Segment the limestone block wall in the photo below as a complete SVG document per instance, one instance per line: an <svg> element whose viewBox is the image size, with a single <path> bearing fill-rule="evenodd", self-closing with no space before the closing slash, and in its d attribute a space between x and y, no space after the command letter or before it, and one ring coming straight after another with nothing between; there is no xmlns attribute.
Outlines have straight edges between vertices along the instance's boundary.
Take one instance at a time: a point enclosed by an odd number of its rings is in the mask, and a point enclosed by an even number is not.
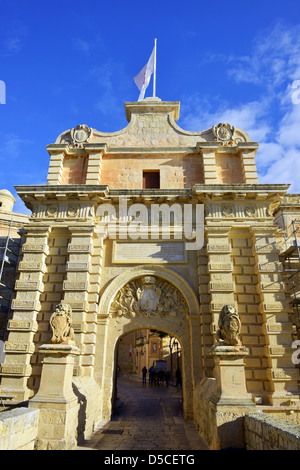
<svg viewBox="0 0 300 470"><path fill-rule="evenodd" d="M114 153L114 149L100 150L91 153L86 149L72 151L65 149L59 153L57 148L51 155L47 184L51 185L56 184L64 185L73 184L102 184L107 185L112 189L142 189L143 171L159 170L160 174L160 189L176 189L191 188L194 184L211 183L224 184L257 183L256 167L254 157L248 153L235 150L229 152L213 144L208 148L197 147L193 148L185 148L181 150L169 148L164 153L158 148L151 153L134 148L124 152L120 148L118 153Z"/></svg>
<svg viewBox="0 0 300 470"><path fill-rule="evenodd" d="M10 304L14 297L14 289L16 274L16 269L23 241L24 226L28 221L28 216L11 212L15 199L10 196L8 191L0 191L0 265L3 269L1 274L0 297L0 362L4 362L4 355L3 348L4 344ZM8 262L6 262L2 265L4 253L7 246L8 250L6 253Z"/></svg>
<svg viewBox="0 0 300 470"><path fill-rule="evenodd" d="M115 155L111 154L103 156L102 163L100 183L108 185L112 189L142 189L143 175L143 170L160 170L160 189L177 189L190 188L194 184L204 182L203 167L203 160L200 154L191 155L173 154L167 155L158 154L154 155Z"/></svg>
<svg viewBox="0 0 300 470"><path fill-rule="evenodd" d="M136 372L134 366L134 351L135 339L135 335L133 332L122 337L119 342L118 351L118 364L120 368L120 374L122 375L131 374ZM131 350L131 356L129 353Z"/></svg>
<svg viewBox="0 0 300 470"><path fill-rule="evenodd" d="M202 249L197 251L198 276L199 284L199 288L200 318L200 323L199 327L200 331L199 345L201 353L201 360L202 376L213 377L213 361L209 354L209 350L213 345L212 328L212 318L210 301L210 297L208 289L210 265L208 262L208 255L204 246Z"/></svg>
<svg viewBox="0 0 300 470"><path fill-rule="evenodd" d="M216 164L217 182L221 184L232 183L244 183L244 177L242 169L242 165L241 158L239 154L230 154L222 153L216 155Z"/></svg>
<svg viewBox="0 0 300 470"><path fill-rule="evenodd" d="M51 338L51 331L49 323L50 318L57 304L61 302L63 293L63 284L66 274L67 250L67 245L70 235L69 231L65 228L60 229L53 229L50 234L48 244L48 254L45 261L46 269L43 275L42 281L43 285L43 291L40 297L40 310L37 316L38 327L34 339L36 345L41 345L50 342ZM34 354L31 360L32 368L32 373L28 381L28 387L35 393L38 389L42 366L42 357L38 354Z"/></svg>
<svg viewBox="0 0 300 470"><path fill-rule="evenodd" d="M87 157L83 156L66 156L64 159L63 169L61 177L61 184L86 184L87 164Z"/></svg>
<svg viewBox="0 0 300 470"><path fill-rule="evenodd" d="M216 413L211 405L210 398L212 396L215 389L215 378L204 378L195 390L194 395L193 407L194 409L194 421L200 435L207 443L211 450L219 450L219 440L217 432L217 424Z"/></svg>
<svg viewBox="0 0 300 470"><path fill-rule="evenodd" d="M263 413L254 413L245 416L244 423L244 429L246 445L246 450L300 450L300 425L278 418L267 415Z"/></svg>
<svg viewBox="0 0 300 470"><path fill-rule="evenodd" d="M248 348L250 354L245 359L245 365L247 390L258 403L287 405L290 400L298 400L297 369L292 362L292 327L290 320L291 309L287 299L286 288L283 277L277 242L277 229L269 222L262 226L263 214L259 220L259 226L238 224L227 225L226 220L241 217L237 209L234 214L230 206L224 205L220 211L224 219L217 224L208 224L205 228L206 237L205 245L198 253L199 292L201 317L201 359L205 377L214 377L213 362L209 352L214 343L219 314L224 304L234 305L238 310L241 321L241 343ZM244 208L247 217L252 218L255 212L251 206ZM207 209L207 215L216 214L216 209Z"/></svg>
<svg viewBox="0 0 300 470"><path fill-rule="evenodd" d="M39 410L35 410L26 408L15 408L17 409L1 412L0 421L0 451L9 450L34 450L36 440L38 433Z"/></svg>
<svg viewBox="0 0 300 470"><path fill-rule="evenodd" d="M244 448L248 450L300 450L300 424L291 421L272 416L263 412L256 413L246 414L238 418L240 422L239 425L242 430L239 443L236 443L238 448ZM222 414L224 419L223 426L226 421L226 413L217 413L210 399L213 396L215 384L215 379L212 378L208 379L204 379L197 388L194 395L194 420L200 435L205 439L211 450L217 450L220 448L219 434L222 428L218 429L222 423ZM228 433L230 430L230 426L235 426L235 419L238 419L233 414L229 423Z"/></svg>
<svg viewBox="0 0 300 470"><path fill-rule="evenodd" d="M268 387L265 383L267 379L266 371L267 361L264 348L265 344L265 339L262 327L262 315L259 310L259 296L257 292L257 285L258 281L256 273L255 260L252 249L253 243L249 229L244 230L232 230L230 238L233 267L233 277L235 285L235 300L240 317L241 323L241 338L242 344L248 348L250 354L245 359L245 367L247 390L255 396L261 396L265 394Z"/></svg>

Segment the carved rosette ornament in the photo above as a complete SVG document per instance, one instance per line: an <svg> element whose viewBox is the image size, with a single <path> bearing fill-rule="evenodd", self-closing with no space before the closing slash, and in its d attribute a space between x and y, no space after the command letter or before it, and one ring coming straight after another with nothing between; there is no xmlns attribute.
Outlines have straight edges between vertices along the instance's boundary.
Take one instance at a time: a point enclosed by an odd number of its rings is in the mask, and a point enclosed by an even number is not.
<svg viewBox="0 0 300 470"><path fill-rule="evenodd" d="M47 207L46 212L47 217L56 217L58 214L58 207L54 205L51 205Z"/></svg>
<svg viewBox="0 0 300 470"><path fill-rule="evenodd" d="M74 345L74 332L71 326L72 324L72 310L70 304L58 304L50 318L50 324L52 331L52 335L51 342L57 344L63 344Z"/></svg>
<svg viewBox="0 0 300 470"><path fill-rule="evenodd" d="M220 142L220 145L225 146L231 146L236 145L236 143L233 138L233 137L235 130L234 126L230 126L230 124L226 123L219 123L218 125L214 126L213 127L213 133L216 140Z"/></svg>
<svg viewBox="0 0 300 470"><path fill-rule="evenodd" d="M232 206L223 206L221 210L222 210L222 216L225 217L233 217L234 215L234 211Z"/></svg>
<svg viewBox="0 0 300 470"><path fill-rule="evenodd" d="M80 207L77 205L72 205L68 207L67 212L67 216L70 217L77 217L79 215Z"/></svg>
<svg viewBox="0 0 300 470"><path fill-rule="evenodd" d="M247 206L244 211L246 217L252 217L256 216L256 211L255 207L251 206Z"/></svg>
<svg viewBox="0 0 300 470"><path fill-rule="evenodd" d="M241 323L236 308L230 305L225 305L222 309L220 314L218 323L219 329L216 335L216 339L222 344L233 346L237 346L241 344L239 337L241 327Z"/></svg>
<svg viewBox="0 0 300 470"><path fill-rule="evenodd" d="M129 282L118 292L111 306L110 313L115 316L147 316L145 317L158 316L163 317L170 316L175 317L187 315L189 310L185 299L178 289L168 282L161 279L158 279L154 276L148 275Z"/></svg>

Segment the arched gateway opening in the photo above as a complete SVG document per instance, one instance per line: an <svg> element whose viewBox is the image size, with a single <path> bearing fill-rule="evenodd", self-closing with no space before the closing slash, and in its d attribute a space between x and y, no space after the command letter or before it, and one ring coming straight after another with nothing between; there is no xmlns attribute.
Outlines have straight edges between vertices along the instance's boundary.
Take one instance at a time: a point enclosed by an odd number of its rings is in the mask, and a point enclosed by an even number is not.
<svg viewBox="0 0 300 470"><path fill-rule="evenodd" d="M130 332L138 330L156 330L165 332L179 341L182 351L182 378L183 412L185 419L193 418L193 394L195 377L200 368L200 345L198 328L192 328L192 319L199 322L199 305L196 295L188 283L177 273L165 268L157 266L139 266L125 271L114 279L107 287L103 293L99 306L98 334L95 369L96 375L101 382L102 394L102 419L107 421L111 417L114 394L114 379L117 366L116 359L116 352L120 339ZM198 342L191 339L195 333L198 337Z"/></svg>
<svg viewBox="0 0 300 470"><path fill-rule="evenodd" d="M141 329L133 331L122 336L118 341L115 350L114 387L112 399L112 405L113 415L118 413L122 398L125 398L126 403L130 398L131 393L126 395L125 390L136 389L143 395L144 402L149 397L162 396L164 400L170 399L171 395L174 395L172 387L177 386L176 405L177 409L182 413L182 359L183 351L179 340L168 333L154 329L146 330ZM151 387L152 391L151 395L146 390L147 387Z"/></svg>

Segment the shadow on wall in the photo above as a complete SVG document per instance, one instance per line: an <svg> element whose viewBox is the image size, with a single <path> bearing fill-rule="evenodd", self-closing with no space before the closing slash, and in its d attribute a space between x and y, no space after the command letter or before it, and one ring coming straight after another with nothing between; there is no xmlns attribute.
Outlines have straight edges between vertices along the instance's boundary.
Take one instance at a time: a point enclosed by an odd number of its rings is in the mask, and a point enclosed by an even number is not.
<svg viewBox="0 0 300 470"><path fill-rule="evenodd" d="M83 442L85 439L86 420L87 416L86 411L87 405L87 401L86 396L85 396L81 393L80 392L76 385L73 382L72 387L73 391L78 400L79 407L78 412L77 436L77 443Z"/></svg>

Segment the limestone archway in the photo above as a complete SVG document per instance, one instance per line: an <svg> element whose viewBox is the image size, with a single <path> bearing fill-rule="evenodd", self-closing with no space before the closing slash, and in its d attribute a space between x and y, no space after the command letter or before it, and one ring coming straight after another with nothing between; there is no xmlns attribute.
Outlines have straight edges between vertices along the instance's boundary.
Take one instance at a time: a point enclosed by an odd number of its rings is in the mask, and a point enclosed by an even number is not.
<svg viewBox="0 0 300 470"><path fill-rule="evenodd" d="M175 380L176 376L175 372L178 366L182 371L182 346L179 338L171 335L168 331L156 330L146 330L140 329L124 333L118 340L115 349L114 391L112 398L112 408L115 409L117 394L119 376L125 376L129 377L136 373L138 374L135 377L140 379L140 383L142 382L141 375L142 368L146 365L147 371L152 366L156 360L161 359L161 353L165 352L165 348L161 348L162 344L161 339L159 339L160 333L164 333L170 337L171 336L173 341L178 343L179 348L175 348L174 343L172 351L173 358L164 355L163 359L167 361L168 365L168 369L171 373L171 366L173 369L173 380ZM135 347L134 335L131 333L139 333L143 335L138 338L142 340L137 349ZM157 351L153 354L151 347L153 343L159 341L161 345L157 346ZM146 382L146 385L150 384L150 378L148 374ZM160 384L163 388L167 386L164 382L163 384ZM118 364L120 367L120 374L118 374ZM157 384L151 382L151 386L155 386ZM129 351L133 352L129 358ZM169 347L167 349L169 354L170 352ZM183 408L181 399L181 408ZM125 344L123 344L123 340L125 340Z"/></svg>
<svg viewBox="0 0 300 470"><path fill-rule="evenodd" d="M142 329L156 329L167 333L177 338L182 346L183 412L186 419L193 418L194 371L196 367L197 355L193 349L191 318L199 318L199 305L197 297L188 283L177 273L169 269L158 266L141 266L128 269L112 280L103 293L99 304L95 377L99 383L102 391L102 420L110 419L112 406L113 383L115 364L115 351L120 337L135 330Z"/></svg>

